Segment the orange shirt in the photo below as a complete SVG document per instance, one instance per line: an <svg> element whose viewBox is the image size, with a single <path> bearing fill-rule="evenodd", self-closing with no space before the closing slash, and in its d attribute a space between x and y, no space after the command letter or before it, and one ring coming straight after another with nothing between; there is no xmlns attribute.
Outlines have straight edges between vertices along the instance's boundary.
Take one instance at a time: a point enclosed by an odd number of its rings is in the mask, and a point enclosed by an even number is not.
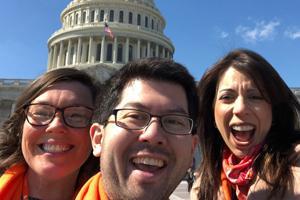
<svg viewBox="0 0 300 200"><path fill-rule="evenodd" d="M102 173L98 173L92 177L86 182L77 195L75 200L92 200L90 199L97 200L109 200L109 199L105 192L102 181L101 174Z"/></svg>
<svg viewBox="0 0 300 200"><path fill-rule="evenodd" d="M3 200L13 200L28 199L28 189L27 180L26 176L27 166L24 164L19 163L19 164L14 165L5 171L0 178L0 199Z"/></svg>

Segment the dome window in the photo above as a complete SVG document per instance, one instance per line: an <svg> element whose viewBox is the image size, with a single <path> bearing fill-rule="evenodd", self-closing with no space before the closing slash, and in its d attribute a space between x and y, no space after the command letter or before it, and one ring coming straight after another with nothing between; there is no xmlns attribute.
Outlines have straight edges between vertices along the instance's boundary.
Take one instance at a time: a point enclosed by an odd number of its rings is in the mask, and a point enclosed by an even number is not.
<svg viewBox="0 0 300 200"><path fill-rule="evenodd" d="M119 13L119 22L122 23L123 23L123 19L124 13L125 12L121 11Z"/></svg>
<svg viewBox="0 0 300 200"><path fill-rule="evenodd" d="M112 22L114 21L114 10L110 10L109 17L109 21Z"/></svg>
<svg viewBox="0 0 300 200"><path fill-rule="evenodd" d="M137 25L140 26L141 24L141 15L139 13L137 16Z"/></svg>
<svg viewBox="0 0 300 200"><path fill-rule="evenodd" d="M133 15L132 12L129 12L128 21L129 24L132 24L133 19Z"/></svg>

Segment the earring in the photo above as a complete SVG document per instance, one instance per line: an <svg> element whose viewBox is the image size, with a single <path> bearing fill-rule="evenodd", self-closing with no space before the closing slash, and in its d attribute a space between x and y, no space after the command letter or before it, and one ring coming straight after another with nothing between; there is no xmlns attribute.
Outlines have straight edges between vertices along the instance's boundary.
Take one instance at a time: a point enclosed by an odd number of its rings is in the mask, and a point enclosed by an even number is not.
<svg viewBox="0 0 300 200"><path fill-rule="evenodd" d="M98 143L98 145L95 145L93 149L93 155L96 157L100 156L101 151L101 147Z"/></svg>

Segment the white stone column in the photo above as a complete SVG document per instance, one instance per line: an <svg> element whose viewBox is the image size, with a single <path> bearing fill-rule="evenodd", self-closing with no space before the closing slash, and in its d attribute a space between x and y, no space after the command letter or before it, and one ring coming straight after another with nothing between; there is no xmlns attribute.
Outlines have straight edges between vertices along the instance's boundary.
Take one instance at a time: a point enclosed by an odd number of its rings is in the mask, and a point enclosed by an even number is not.
<svg viewBox="0 0 300 200"><path fill-rule="evenodd" d="M101 48L100 63L104 63L104 56L105 54L103 53L107 52L105 50L105 36L106 35L102 36Z"/></svg>
<svg viewBox="0 0 300 200"><path fill-rule="evenodd" d="M129 59L129 39L127 36L126 40L125 49L125 63L127 63Z"/></svg>
<svg viewBox="0 0 300 200"><path fill-rule="evenodd" d="M63 56L63 41L61 41L60 44L59 50L59 54L57 62L57 66L59 67L62 66Z"/></svg>
<svg viewBox="0 0 300 200"><path fill-rule="evenodd" d="M91 35L89 38L89 43L88 58L88 63L94 63L95 62L95 58L94 54L95 52L93 50L93 45L94 47L93 42L93 38Z"/></svg>
<svg viewBox="0 0 300 200"><path fill-rule="evenodd" d="M58 60L57 55L57 47L58 49L57 44L54 44L54 51L52 60L52 64L51 68L56 68L57 66L57 58Z"/></svg>
<svg viewBox="0 0 300 200"><path fill-rule="evenodd" d="M140 55L141 49L140 51L141 46L141 42L139 38L137 42L137 51L136 58L139 59L140 59L141 56Z"/></svg>
<svg viewBox="0 0 300 200"><path fill-rule="evenodd" d="M68 41L67 51L66 58L66 66L70 64L71 49L72 42L70 38Z"/></svg>
<svg viewBox="0 0 300 200"><path fill-rule="evenodd" d="M117 38L115 35L113 45L113 64L115 64L117 60L117 51L118 53L117 46Z"/></svg>
<svg viewBox="0 0 300 200"><path fill-rule="evenodd" d="M48 52L48 63L47 67L48 71L50 68L51 70L52 62L53 57L52 59L53 53L53 49L51 46Z"/></svg>
<svg viewBox="0 0 300 200"><path fill-rule="evenodd" d="M82 47L81 48L82 44L82 38L80 37L79 36L77 45L76 58L76 64L79 64L81 61L81 53L82 55L81 51Z"/></svg>
<svg viewBox="0 0 300 200"><path fill-rule="evenodd" d="M148 40L147 45L147 53L146 57L149 58L151 54L150 50L151 52L150 44L151 44Z"/></svg>
<svg viewBox="0 0 300 200"><path fill-rule="evenodd" d="M88 51L87 47L87 43L83 43L82 46L82 52L81 63L85 63L89 60L86 59L88 55L87 56L87 52L88 54L87 49Z"/></svg>
<svg viewBox="0 0 300 200"><path fill-rule="evenodd" d="M155 44L155 57L159 57L159 45L157 44Z"/></svg>

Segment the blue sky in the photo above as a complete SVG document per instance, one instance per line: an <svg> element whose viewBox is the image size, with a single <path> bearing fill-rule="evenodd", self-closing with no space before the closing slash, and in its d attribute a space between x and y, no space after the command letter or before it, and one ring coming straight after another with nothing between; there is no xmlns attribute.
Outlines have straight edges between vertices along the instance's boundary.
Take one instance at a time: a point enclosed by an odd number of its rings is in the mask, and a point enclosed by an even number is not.
<svg viewBox="0 0 300 200"><path fill-rule="evenodd" d="M171 40L175 47L174 59L185 65L198 81L206 69L231 50L235 48L247 48L256 51L265 57L275 68L290 87L300 87L300 32L300 0L294 0L279 1L269 0L185 0L155 0L157 6L168 23L164 32ZM59 14L71 0L36 0L30 1L20 0L3 1L0 16L2 20L0 35L0 78L17 78L33 79L47 70L47 41L51 34L61 27Z"/></svg>

